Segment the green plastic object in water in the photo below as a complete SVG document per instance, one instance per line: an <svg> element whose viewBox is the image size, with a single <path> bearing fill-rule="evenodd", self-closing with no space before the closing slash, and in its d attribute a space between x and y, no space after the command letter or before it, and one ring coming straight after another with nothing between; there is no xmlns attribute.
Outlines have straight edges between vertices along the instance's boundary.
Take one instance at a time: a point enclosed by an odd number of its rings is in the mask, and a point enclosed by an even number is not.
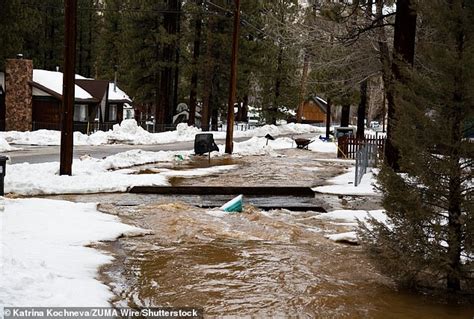
<svg viewBox="0 0 474 319"><path fill-rule="evenodd" d="M222 206L221 207L222 210L228 212L242 212L243 208L243 195L240 195L238 196L226 203Z"/></svg>

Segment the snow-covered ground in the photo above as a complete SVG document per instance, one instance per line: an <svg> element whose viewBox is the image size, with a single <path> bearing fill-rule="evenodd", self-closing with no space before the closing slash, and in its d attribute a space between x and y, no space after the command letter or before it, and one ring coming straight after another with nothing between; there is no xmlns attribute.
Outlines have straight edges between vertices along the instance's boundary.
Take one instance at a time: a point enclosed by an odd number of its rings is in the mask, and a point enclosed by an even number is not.
<svg viewBox="0 0 474 319"><path fill-rule="evenodd" d="M378 221L387 224L387 217L384 210L374 210L370 211L360 210L337 210L331 212L317 215L316 218L328 221L334 224L349 227L350 227L354 230L346 232L333 234L329 234L324 237L336 242L343 242L355 244L359 243L356 230L358 226L358 221L363 222L372 217Z"/></svg>
<svg viewBox="0 0 474 319"><path fill-rule="evenodd" d="M364 195L375 196L380 194L375 187L376 182L374 172L368 172L363 176L360 184L356 187L354 183L355 175L355 167L350 167L346 173L337 176L332 179L328 180L329 185L321 186L313 188L313 191L322 193L342 195Z"/></svg>
<svg viewBox="0 0 474 319"><path fill-rule="evenodd" d="M121 223L117 217L98 212L95 204L83 204L42 199L1 199L0 220L0 305L5 306L56 307L79 306L87 307L94 306L110 306L108 300L114 295L107 286L96 279L98 267L111 261L112 257L86 246L94 242L112 240L123 234L130 235L142 233L143 230Z"/></svg>
<svg viewBox="0 0 474 319"><path fill-rule="evenodd" d="M53 162L34 164L25 163L9 165L7 169L9 173L5 176L5 192L26 195L82 193L117 192L125 192L129 187L138 186L169 185L168 179L175 176L192 177L213 174L237 168L236 164L186 170L167 170L161 173L151 174L139 174L133 166L151 163L175 161L180 161L176 155L186 158L186 152L147 152L139 150L132 150L102 159L98 159L90 157L84 157L73 162L73 176L59 176L59 162Z"/></svg>
<svg viewBox="0 0 474 319"><path fill-rule="evenodd" d="M74 132L74 145L92 145L115 144L119 143L137 145L173 143L184 141L193 141L197 133L201 133L201 129L182 123L178 125L176 130L167 132L157 133L150 133L139 126L134 119L125 120L119 125L115 125L112 130L105 132L99 131L88 136L79 132ZM305 124L299 124L291 123L289 124L277 126L273 125L267 125L250 130L244 131L234 131L234 137L262 137L268 134L274 136L313 133L321 133L325 130L323 128ZM60 145L60 131L39 130L30 132L20 132L14 131L0 132L0 138L4 138L9 144L28 145ZM220 131L216 132L208 132L213 134L215 139L225 139L227 132Z"/></svg>
<svg viewBox="0 0 474 319"><path fill-rule="evenodd" d="M131 150L102 159L98 159L86 156L73 162L73 176L59 176L59 163L55 162L33 164L25 163L8 165L7 169L8 173L5 178L5 192L26 195L82 193L117 192L123 192L134 186L168 185L169 178L179 176L191 178L193 177L213 174L238 168L234 165L229 165L189 170L162 170L154 174L138 174L134 166L152 163L179 161L189 159L194 151L167 151L153 152L138 150ZM254 137L246 141L234 144L234 156L253 155L260 155L279 156L275 150L295 147L293 140L286 137L268 141L262 137ZM318 139L312 145L312 150L324 152L335 152L335 144L323 142ZM212 157L224 155L224 145L219 145L220 152L213 152Z"/></svg>
<svg viewBox="0 0 474 319"><path fill-rule="evenodd" d="M115 217L97 211L95 204L82 204L42 199L8 199L3 201L4 209L0 208L0 306L107 306L112 293L106 286L96 279L98 268L113 258L85 245L102 240L113 240L122 234L136 234L144 231L124 224ZM122 192L133 186L169 185L169 179L177 176L189 178L220 173L238 168L237 164L194 169L155 169L152 174L138 174L140 165L164 162L180 162L191 158L193 150L149 152L136 149L101 159L85 156L73 162L73 176L60 176L58 162L34 164L25 163L8 165L5 186L5 192L26 195L80 193ZM250 137L248 141L234 143L234 156L262 155L280 156L275 150L297 147L291 137L283 137L268 141L263 136L269 133L273 136L314 133L314 140L309 146L310 151L336 153L336 144L329 142L323 142L316 137L322 129L308 125L290 124L282 126L266 126L250 131L236 132L235 137ZM97 145L115 143L126 143L136 145L170 143L182 141L192 141L200 130L181 124L176 131L151 134L137 126L134 121L126 121L109 132L98 132L89 136L75 132L75 145ZM45 130L32 132L0 132L0 147L12 147L7 143L43 145L58 145L60 138L59 132ZM336 211L328 214L320 214L316 218L327 219L334 223L343 222L350 227L356 227L356 218L367 218L368 211ZM351 168L347 173L333 179L327 192L352 193L354 172ZM364 177L357 194L374 194L371 172ZM357 242L355 231L338 234L329 234L328 238L339 241ZM215 139L225 138L225 132L213 132ZM223 156L224 146L220 145L220 152L213 152L212 157ZM383 212L369 212L379 214L377 218L383 218Z"/></svg>
<svg viewBox="0 0 474 319"><path fill-rule="evenodd" d="M13 147L2 137L0 137L0 152L6 152L15 150L18 148Z"/></svg>

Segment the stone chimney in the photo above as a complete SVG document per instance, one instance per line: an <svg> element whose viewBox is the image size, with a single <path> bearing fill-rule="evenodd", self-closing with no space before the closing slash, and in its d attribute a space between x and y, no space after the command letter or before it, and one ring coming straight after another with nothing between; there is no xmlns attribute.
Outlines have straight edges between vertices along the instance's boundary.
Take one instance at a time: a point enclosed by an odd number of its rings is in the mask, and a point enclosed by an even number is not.
<svg viewBox="0 0 474 319"><path fill-rule="evenodd" d="M18 59L9 59L6 61L5 84L5 129L8 131L12 130L21 131L30 131L32 128L32 89L30 83L33 77L33 64L31 60L22 59L20 55Z"/></svg>

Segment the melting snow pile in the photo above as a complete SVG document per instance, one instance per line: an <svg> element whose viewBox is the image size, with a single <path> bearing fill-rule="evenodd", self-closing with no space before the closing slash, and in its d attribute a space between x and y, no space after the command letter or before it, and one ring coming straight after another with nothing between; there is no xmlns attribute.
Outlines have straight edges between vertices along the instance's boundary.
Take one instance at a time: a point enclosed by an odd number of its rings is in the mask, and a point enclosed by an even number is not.
<svg viewBox="0 0 474 319"><path fill-rule="evenodd" d="M73 160L73 176L59 176L59 163L55 162L32 164L27 163L8 165L8 173L5 178L5 192L26 195L53 194L93 193L106 192L123 192L134 186L148 186L159 185L164 186L169 185L168 178L177 176L190 177L207 175L229 170L236 169L237 165L228 165L188 170L168 170L162 173L152 174L140 174L132 167L149 163L174 161L176 153L172 152L147 152L139 150L133 150L101 159L97 159L90 157L84 157L80 160ZM181 156L189 156L184 152L179 152Z"/></svg>
<svg viewBox="0 0 474 319"><path fill-rule="evenodd" d="M15 150L17 148L12 147L4 138L0 137L0 152L3 152Z"/></svg>
<svg viewBox="0 0 474 319"><path fill-rule="evenodd" d="M376 189L374 185L376 184L374 173L372 172L368 172L363 176L360 184L356 187L354 183L355 175L355 167L351 167L347 172L327 181L331 184L330 185L315 187L313 191L322 193L344 195L370 195L374 196L380 194Z"/></svg>
<svg viewBox="0 0 474 319"><path fill-rule="evenodd" d="M107 286L96 279L98 268L111 261L112 257L93 249L85 246L97 241L112 240L123 234L129 235L142 233L143 230L121 223L117 217L98 212L95 204L82 204L41 199L23 199L19 200L3 200L4 207L0 213L1 264L0 287L0 304L4 306L57 307L78 306L86 307L97 306L110 307L108 300L114 296Z"/></svg>
<svg viewBox="0 0 474 319"><path fill-rule="evenodd" d="M327 220L336 225L352 227L357 229L359 221L364 222L369 218L373 218L382 223L387 223L387 216L383 210L374 210L370 211L360 210L338 210L327 213L321 214L315 217L319 219ZM339 242L354 244L358 244L359 241L357 235L356 230L347 232L327 235L325 237L332 241Z"/></svg>
<svg viewBox="0 0 474 319"><path fill-rule="evenodd" d="M98 145L118 143L137 145L173 143L183 141L193 141L196 134L202 131L194 126L189 126L185 123L180 123L175 131L156 133L151 133L138 126L136 121L132 119L128 119L119 124L113 126L113 129L106 132L98 131L88 136L79 132L74 132L74 145ZM8 143L26 145L60 145L60 131L39 130L31 132L20 132L14 131L0 132L0 137L3 137ZM269 125L246 131L234 131L234 138L243 137L264 136L269 133L273 136L310 133L318 133L322 132L322 128L313 126L306 124L299 124L292 123L280 126ZM214 134L214 139L225 139L226 132L209 132Z"/></svg>

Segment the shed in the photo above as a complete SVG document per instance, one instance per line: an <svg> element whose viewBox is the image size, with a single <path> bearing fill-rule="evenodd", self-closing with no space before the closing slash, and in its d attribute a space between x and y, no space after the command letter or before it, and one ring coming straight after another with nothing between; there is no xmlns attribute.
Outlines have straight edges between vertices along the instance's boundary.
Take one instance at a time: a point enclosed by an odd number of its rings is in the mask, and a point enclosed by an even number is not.
<svg viewBox="0 0 474 319"><path fill-rule="evenodd" d="M302 123L314 124L315 123L322 123L326 121L327 106L327 102L323 99L317 96L312 96L305 100L303 104L302 119Z"/></svg>

